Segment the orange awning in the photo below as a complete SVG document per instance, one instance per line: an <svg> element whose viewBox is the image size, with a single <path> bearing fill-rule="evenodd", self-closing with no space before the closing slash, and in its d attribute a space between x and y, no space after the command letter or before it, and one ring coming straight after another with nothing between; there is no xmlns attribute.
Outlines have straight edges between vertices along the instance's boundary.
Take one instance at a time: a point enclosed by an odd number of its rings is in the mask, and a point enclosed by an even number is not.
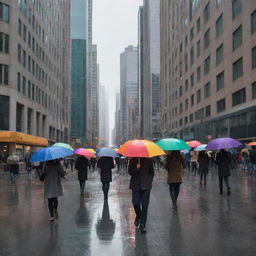
<svg viewBox="0 0 256 256"><path fill-rule="evenodd" d="M0 142L9 142L26 145L43 147L46 146L48 146L48 140L42 137L34 136L19 132L11 131L0 131Z"/></svg>

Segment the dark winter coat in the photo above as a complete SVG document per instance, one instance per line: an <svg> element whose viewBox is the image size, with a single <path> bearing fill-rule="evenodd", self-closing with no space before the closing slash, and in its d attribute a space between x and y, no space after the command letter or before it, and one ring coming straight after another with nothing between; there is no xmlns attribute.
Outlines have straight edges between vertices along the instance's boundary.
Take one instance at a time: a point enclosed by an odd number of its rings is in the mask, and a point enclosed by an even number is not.
<svg viewBox="0 0 256 256"><path fill-rule="evenodd" d="M106 183L112 182L112 170L114 167L114 161L112 157L100 157L97 163L97 167L101 169L100 170L101 182Z"/></svg>
<svg viewBox="0 0 256 256"><path fill-rule="evenodd" d="M199 173L202 174L207 174L209 170L209 157L207 153L203 151L202 151L200 152L199 153L198 157L199 169Z"/></svg>
<svg viewBox="0 0 256 256"><path fill-rule="evenodd" d="M167 181L167 183L182 183L182 169L185 164L184 165L184 160L180 152L171 152L167 157L165 167L168 172Z"/></svg>
<svg viewBox="0 0 256 256"><path fill-rule="evenodd" d="M229 153L226 151L220 151L216 156L216 163L218 166L218 173L219 177L226 177L231 175L230 170L231 158L230 153Z"/></svg>
<svg viewBox="0 0 256 256"><path fill-rule="evenodd" d="M153 161L151 158L131 158L130 162L129 160L128 172L131 176L130 183L130 189L137 191L142 190L148 190L152 188L152 184L154 176L154 172ZM140 163L141 167L137 170L137 164Z"/></svg>
<svg viewBox="0 0 256 256"><path fill-rule="evenodd" d="M44 171L45 176L44 183L44 196L46 199L49 198L58 197L63 195L63 192L61 182L61 177L64 177L65 173L60 163L58 162L52 161L54 162L49 162L45 164Z"/></svg>
<svg viewBox="0 0 256 256"><path fill-rule="evenodd" d="M76 170L78 170L78 180L80 181L84 181L88 179L88 160L87 158L83 156L79 156L76 161L75 166Z"/></svg>

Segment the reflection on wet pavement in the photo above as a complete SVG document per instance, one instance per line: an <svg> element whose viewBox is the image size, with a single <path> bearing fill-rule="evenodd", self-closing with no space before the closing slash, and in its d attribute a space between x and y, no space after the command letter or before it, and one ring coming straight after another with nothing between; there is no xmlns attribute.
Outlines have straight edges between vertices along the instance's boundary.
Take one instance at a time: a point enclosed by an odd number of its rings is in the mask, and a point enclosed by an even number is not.
<svg viewBox="0 0 256 256"><path fill-rule="evenodd" d="M129 177L123 174L119 175L115 174L110 189L109 200L104 202L98 173L91 174L86 184L86 192L84 196L80 196L78 183L75 175L70 175L64 183L64 196L60 198L59 211L59 220L53 223L49 222L47 203L43 198L43 190L42 183L35 181L27 181L25 177L20 177L16 185L11 185L8 176L0 174L0 256L16 255L21 256L36 255L43 256L47 255L62 256L74 255L93 256L134 256L141 255L145 256L170 255L180 256L207 255L254 255L256 250L255 238L256 234L256 205L256 180L254 176L241 177L237 171L233 173L231 180L232 193L229 199L226 195L220 196L218 192L218 183L216 171L212 170L206 187L199 185L198 177L194 175L186 175L179 199L177 212L172 210L167 186L165 178L165 170L156 174L151 195L147 228L147 234L141 234L139 230L134 227L134 212L131 203L131 193L128 188Z"/></svg>

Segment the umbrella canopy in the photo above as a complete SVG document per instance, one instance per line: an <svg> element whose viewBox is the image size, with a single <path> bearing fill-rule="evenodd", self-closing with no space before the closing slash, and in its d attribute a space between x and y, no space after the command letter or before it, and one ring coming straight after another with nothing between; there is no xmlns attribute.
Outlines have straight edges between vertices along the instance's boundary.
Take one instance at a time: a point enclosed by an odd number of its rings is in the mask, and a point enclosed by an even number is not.
<svg viewBox="0 0 256 256"><path fill-rule="evenodd" d="M68 149L72 151L74 150L69 144L65 143L63 143L59 142L52 145L53 146L63 147Z"/></svg>
<svg viewBox="0 0 256 256"><path fill-rule="evenodd" d="M164 155L165 154L163 150L157 145L153 142L146 140L130 140L132 141L128 141L123 145L119 148L117 152L127 157L144 157L148 158L156 156Z"/></svg>
<svg viewBox="0 0 256 256"><path fill-rule="evenodd" d="M256 146L256 142L251 142L246 145L250 146Z"/></svg>
<svg viewBox="0 0 256 256"><path fill-rule="evenodd" d="M119 156L118 155L116 151L110 148L104 147L102 148L101 148L99 152L96 154L100 157L111 157L115 158Z"/></svg>
<svg viewBox="0 0 256 256"><path fill-rule="evenodd" d="M206 149L207 144L202 144L200 145L193 150L195 151L205 151Z"/></svg>
<svg viewBox="0 0 256 256"><path fill-rule="evenodd" d="M33 154L30 160L30 162L43 162L56 159L63 158L67 156L73 155L73 151L70 150L66 148L63 147L53 146L49 147L47 147L39 150Z"/></svg>
<svg viewBox="0 0 256 256"><path fill-rule="evenodd" d="M91 148L87 148L87 151L88 149L91 153L96 154L96 151L95 150Z"/></svg>
<svg viewBox="0 0 256 256"><path fill-rule="evenodd" d="M238 141L232 138L226 137L224 138L218 138L213 140L209 143L207 144L206 149L207 150L218 150L222 149L235 148L241 146L242 144Z"/></svg>
<svg viewBox="0 0 256 256"><path fill-rule="evenodd" d="M194 140L192 141L185 142L189 145L190 148L195 148L201 145L202 145L202 143L196 140Z"/></svg>
<svg viewBox="0 0 256 256"><path fill-rule="evenodd" d="M190 149L190 148L186 142L180 139L172 138L166 138L164 139L158 140L156 144L162 149L166 151L172 151L179 150Z"/></svg>
<svg viewBox="0 0 256 256"><path fill-rule="evenodd" d="M96 157L90 150L83 148L79 148L75 150L74 149L74 153L78 155L84 156L88 158L96 158Z"/></svg>

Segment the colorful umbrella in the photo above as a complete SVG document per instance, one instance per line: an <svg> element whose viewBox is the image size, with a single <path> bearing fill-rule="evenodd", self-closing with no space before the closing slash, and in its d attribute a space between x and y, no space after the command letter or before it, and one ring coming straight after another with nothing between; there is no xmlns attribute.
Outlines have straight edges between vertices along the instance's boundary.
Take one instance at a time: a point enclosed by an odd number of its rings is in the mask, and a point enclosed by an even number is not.
<svg viewBox="0 0 256 256"><path fill-rule="evenodd" d="M96 154L96 151L94 149L90 148L86 149L89 150L91 153Z"/></svg>
<svg viewBox="0 0 256 256"><path fill-rule="evenodd" d="M251 142L246 145L248 146L256 146L256 142Z"/></svg>
<svg viewBox="0 0 256 256"><path fill-rule="evenodd" d="M118 155L116 151L110 148L104 147L102 148L101 148L99 152L96 154L100 157L111 157L115 158L119 156Z"/></svg>
<svg viewBox="0 0 256 256"><path fill-rule="evenodd" d="M192 141L185 142L189 145L190 148L195 148L201 145L202 145L202 143L196 140L194 140Z"/></svg>
<svg viewBox="0 0 256 256"><path fill-rule="evenodd" d="M52 145L52 146L56 147L54 146L62 147L66 148L72 151L74 151L74 150L69 144L65 143L64 143L59 142Z"/></svg>
<svg viewBox="0 0 256 256"><path fill-rule="evenodd" d="M207 144L203 144L201 145L200 145L193 150L195 151L205 151L206 149Z"/></svg>
<svg viewBox="0 0 256 256"><path fill-rule="evenodd" d="M43 162L56 159L63 158L67 156L73 155L73 152L65 147L51 146L52 147L47 147L39 150L35 152L32 156L30 160L30 162Z"/></svg>
<svg viewBox="0 0 256 256"><path fill-rule="evenodd" d="M156 143L159 147L166 151L172 151L179 150L190 149L190 148L186 142L180 139L172 138L166 138L158 141Z"/></svg>
<svg viewBox="0 0 256 256"><path fill-rule="evenodd" d="M146 140L130 140L132 141L128 141L119 148L117 152L127 157L144 157L148 158L156 156L164 155L165 154L163 150L157 145L153 142Z"/></svg>
<svg viewBox="0 0 256 256"><path fill-rule="evenodd" d="M92 152L87 149L83 148L79 148L75 150L74 151L75 154L84 156L88 158L96 158L96 157Z"/></svg>
<svg viewBox="0 0 256 256"><path fill-rule="evenodd" d="M206 149L207 150L218 150L222 149L235 148L243 145L238 141L232 138L226 137L224 138L218 138L213 140L209 143L207 144Z"/></svg>

